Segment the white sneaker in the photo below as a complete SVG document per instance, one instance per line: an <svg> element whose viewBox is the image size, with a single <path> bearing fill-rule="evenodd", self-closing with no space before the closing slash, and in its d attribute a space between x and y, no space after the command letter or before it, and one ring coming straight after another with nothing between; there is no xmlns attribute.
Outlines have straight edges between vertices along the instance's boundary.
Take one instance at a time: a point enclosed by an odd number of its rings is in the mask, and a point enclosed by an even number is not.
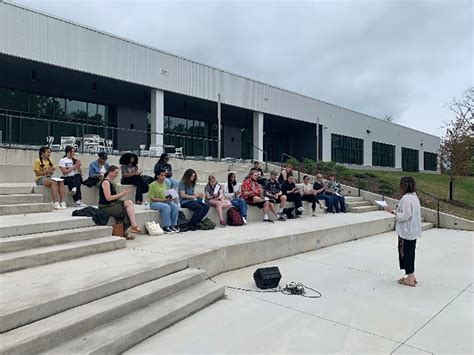
<svg viewBox="0 0 474 355"><path fill-rule="evenodd" d="M299 207L298 210L300 212L305 212L305 209L303 207Z"/></svg>
<svg viewBox="0 0 474 355"><path fill-rule="evenodd" d="M79 200L74 203L76 207L87 207L86 203L85 205L81 200Z"/></svg>
<svg viewBox="0 0 474 355"><path fill-rule="evenodd" d="M60 202L54 202L53 205L53 209L56 210L60 210L62 209L59 203Z"/></svg>
<svg viewBox="0 0 474 355"><path fill-rule="evenodd" d="M73 187L70 192L71 196L74 196L77 192L77 188L75 187Z"/></svg>
<svg viewBox="0 0 474 355"><path fill-rule="evenodd" d="M64 201L60 203L60 208L62 209L66 209L67 207L66 203Z"/></svg>
<svg viewBox="0 0 474 355"><path fill-rule="evenodd" d="M242 217L243 222L246 226L247 222L247 221L245 217Z"/></svg>

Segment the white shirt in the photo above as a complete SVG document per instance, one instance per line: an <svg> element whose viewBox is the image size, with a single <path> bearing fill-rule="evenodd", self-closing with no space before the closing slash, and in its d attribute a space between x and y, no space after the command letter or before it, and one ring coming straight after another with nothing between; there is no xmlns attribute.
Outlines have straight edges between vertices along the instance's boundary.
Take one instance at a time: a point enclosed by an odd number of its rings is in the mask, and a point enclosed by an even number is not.
<svg viewBox="0 0 474 355"><path fill-rule="evenodd" d="M100 174L105 175L106 171L105 166L102 165L100 169Z"/></svg>
<svg viewBox="0 0 474 355"><path fill-rule="evenodd" d="M73 160L71 158L65 157L59 161L59 165L60 167L64 167L68 169L74 166ZM68 173L62 176L69 176L67 177L73 176L76 174L78 174L78 172L75 168Z"/></svg>
<svg viewBox="0 0 474 355"><path fill-rule="evenodd" d="M408 240L414 240L421 237L422 230L421 225L421 209L419 200L416 193L406 193L401 199L398 206L396 213L396 231L401 238Z"/></svg>
<svg viewBox="0 0 474 355"><path fill-rule="evenodd" d="M232 193L229 192L228 185L227 183L224 184L224 196L229 200L235 197L235 192L238 192L240 191L241 185L242 184L238 183L232 187L234 192Z"/></svg>

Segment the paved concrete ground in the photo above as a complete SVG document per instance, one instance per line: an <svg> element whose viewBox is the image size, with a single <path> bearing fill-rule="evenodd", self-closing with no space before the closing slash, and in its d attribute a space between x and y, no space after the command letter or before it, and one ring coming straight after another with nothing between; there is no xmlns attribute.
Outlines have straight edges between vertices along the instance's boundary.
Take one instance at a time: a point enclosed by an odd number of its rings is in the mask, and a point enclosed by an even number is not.
<svg viewBox="0 0 474 355"><path fill-rule="evenodd" d="M321 291L324 296L318 300L270 293L252 293L227 289L225 299L152 337L126 352L130 354L161 353L339 353L456 353L469 354L473 352L473 248L474 232L433 229L426 232L418 244L416 265L419 285L415 288L398 285L395 280L402 274L398 271L395 233L391 232L267 263L260 266L278 266L283 274L281 285L291 281L300 281ZM255 289L251 274L258 267L254 266L214 277L216 283Z"/></svg>

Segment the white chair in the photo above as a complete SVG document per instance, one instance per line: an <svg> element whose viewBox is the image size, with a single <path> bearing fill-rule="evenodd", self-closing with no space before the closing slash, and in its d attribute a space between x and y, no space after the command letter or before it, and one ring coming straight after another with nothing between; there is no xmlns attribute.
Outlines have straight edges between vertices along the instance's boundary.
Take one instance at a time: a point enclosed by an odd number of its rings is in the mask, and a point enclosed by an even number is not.
<svg viewBox="0 0 474 355"><path fill-rule="evenodd" d="M178 147L176 148L175 149L175 153L174 151L173 157L176 159L181 158L179 159L184 159L183 148L184 147Z"/></svg>
<svg viewBox="0 0 474 355"><path fill-rule="evenodd" d="M105 140L105 142L106 152L110 154L113 153L113 140L107 139L109 140Z"/></svg>
<svg viewBox="0 0 474 355"><path fill-rule="evenodd" d="M157 157L161 155L162 153L162 147L160 146L150 146L149 149L149 156L152 157Z"/></svg>
<svg viewBox="0 0 474 355"><path fill-rule="evenodd" d="M68 146L74 147L73 148L77 149L76 138L75 136L61 136L60 145L60 150L66 150L64 149Z"/></svg>
<svg viewBox="0 0 474 355"><path fill-rule="evenodd" d="M144 144L142 144L138 147L140 147L140 156L148 156L149 158L150 154L150 151L148 150L146 150L146 145Z"/></svg>
<svg viewBox="0 0 474 355"><path fill-rule="evenodd" d="M85 153L98 153L99 149L99 136L94 134L85 134L83 138L83 149Z"/></svg>

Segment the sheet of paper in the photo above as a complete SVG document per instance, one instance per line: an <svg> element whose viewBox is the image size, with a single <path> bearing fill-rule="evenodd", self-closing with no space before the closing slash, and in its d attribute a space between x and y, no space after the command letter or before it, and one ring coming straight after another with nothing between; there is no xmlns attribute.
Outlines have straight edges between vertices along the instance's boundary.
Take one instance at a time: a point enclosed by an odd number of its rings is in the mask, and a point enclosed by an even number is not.
<svg viewBox="0 0 474 355"><path fill-rule="evenodd" d="M64 181L62 178L54 177L49 178L54 181L59 181L57 182L61 181Z"/></svg>
<svg viewBox="0 0 474 355"><path fill-rule="evenodd" d="M166 196L170 196L174 199L178 198L179 197L177 191L174 189L169 189L168 191L167 189Z"/></svg>
<svg viewBox="0 0 474 355"><path fill-rule="evenodd" d="M213 194L216 195L218 195L219 194L220 186L219 184L215 184L217 185L215 186Z"/></svg>
<svg viewBox="0 0 474 355"><path fill-rule="evenodd" d="M389 205L385 202L387 201L381 200L376 200L375 203L376 203L380 206L382 207L386 207Z"/></svg>

